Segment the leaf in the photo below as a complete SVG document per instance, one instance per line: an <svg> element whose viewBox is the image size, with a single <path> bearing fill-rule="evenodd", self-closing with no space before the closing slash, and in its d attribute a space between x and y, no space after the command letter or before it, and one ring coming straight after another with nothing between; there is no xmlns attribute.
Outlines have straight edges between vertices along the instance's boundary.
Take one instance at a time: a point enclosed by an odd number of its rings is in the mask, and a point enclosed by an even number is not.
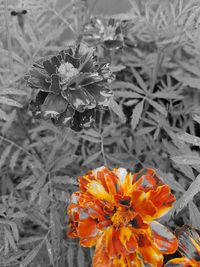
<svg viewBox="0 0 200 267"><path fill-rule="evenodd" d="M16 165L16 163L19 157L19 155L21 151L21 149L20 151L19 149L15 151L12 155L10 159L10 167L13 172Z"/></svg>
<svg viewBox="0 0 200 267"><path fill-rule="evenodd" d="M0 159L0 168L3 166L11 150L12 146L13 145L10 145L6 147L2 153Z"/></svg>
<svg viewBox="0 0 200 267"><path fill-rule="evenodd" d="M185 133L180 135L179 134L178 139L180 139L182 141L189 143L195 146L199 146L200 148L200 138L187 133Z"/></svg>
<svg viewBox="0 0 200 267"><path fill-rule="evenodd" d="M117 81L118 82L113 82L111 85L111 89L121 89L119 90L126 89L131 89L139 94L140 94L144 95L144 91L140 88L134 84L129 82Z"/></svg>
<svg viewBox="0 0 200 267"><path fill-rule="evenodd" d="M176 156L172 157L172 160L176 163L180 164L191 165L200 164L200 157L197 155L183 155L179 156Z"/></svg>
<svg viewBox="0 0 200 267"><path fill-rule="evenodd" d="M45 239L47 251L48 252L49 260L51 265L54 266L54 261L52 249L51 245L48 239L48 238Z"/></svg>
<svg viewBox="0 0 200 267"><path fill-rule="evenodd" d="M54 256L54 259L57 259L60 253L60 249L61 249L60 245L61 239L61 228L60 217L56 209L56 207L51 207L50 210L50 225L51 233L50 231L51 239L51 243Z"/></svg>
<svg viewBox="0 0 200 267"><path fill-rule="evenodd" d="M21 181L21 183L16 186L16 189L22 189L30 185L36 181L36 179L32 174L30 177L26 179Z"/></svg>
<svg viewBox="0 0 200 267"><path fill-rule="evenodd" d="M187 190L182 196L182 197L177 200L174 206L173 212L176 212L176 214L180 212L193 198L196 194L200 192L200 175L198 175L194 181L192 183Z"/></svg>
<svg viewBox="0 0 200 267"><path fill-rule="evenodd" d="M14 100L3 96L0 96L0 102L1 104L5 104L11 106L13 106L21 108L23 106L21 104Z"/></svg>
<svg viewBox="0 0 200 267"><path fill-rule="evenodd" d="M62 176L56 176L51 179L52 182L59 184L68 185L66 184L74 185L78 185L78 183L75 178L70 177L66 175Z"/></svg>
<svg viewBox="0 0 200 267"><path fill-rule="evenodd" d="M8 240L11 247L16 251L18 250L13 237L10 231L8 231L6 227L4 228L5 234L5 235L7 239Z"/></svg>
<svg viewBox="0 0 200 267"><path fill-rule="evenodd" d="M190 201L189 203L189 207L190 221L193 227L199 229L200 229L200 212L196 205L193 201Z"/></svg>
<svg viewBox="0 0 200 267"><path fill-rule="evenodd" d="M174 191L181 192L185 192L185 190L175 179L174 175L171 173L165 173L159 170L157 171L161 178L163 177L163 181L170 186L170 188L174 190Z"/></svg>
<svg viewBox="0 0 200 267"><path fill-rule="evenodd" d="M146 99L150 104L150 105L159 111L159 113L163 114L165 117L166 117L168 113L167 112L165 108L163 107L157 102L148 98Z"/></svg>
<svg viewBox="0 0 200 267"><path fill-rule="evenodd" d="M151 132L157 128L154 126L149 126L151 127L146 127L142 128L135 133L135 136L140 136Z"/></svg>
<svg viewBox="0 0 200 267"><path fill-rule="evenodd" d="M137 82L140 86L145 92L147 91L147 87L141 76L139 74L133 67L132 70L133 74L137 81Z"/></svg>
<svg viewBox="0 0 200 267"><path fill-rule="evenodd" d="M78 267L85 267L86 266L85 261L85 259L83 251L81 247L79 246L77 255L77 259Z"/></svg>
<svg viewBox="0 0 200 267"><path fill-rule="evenodd" d="M126 119L125 115L124 114L121 106L113 99L111 99L109 103L109 107L113 110L114 113L118 115L121 120L122 123L125 123Z"/></svg>
<svg viewBox="0 0 200 267"><path fill-rule="evenodd" d="M94 154L88 157L82 164L82 166L85 166L89 164L95 160L101 155L101 151L100 151L98 152L97 152Z"/></svg>
<svg viewBox="0 0 200 267"><path fill-rule="evenodd" d="M0 119L3 120L8 121L10 117L9 118L9 114L8 114L4 111L1 109L0 110Z"/></svg>
<svg viewBox="0 0 200 267"><path fill-rule="evenodd" d="M25 267L27 266L32 262L39 252L43 244L43 241L41 241L38 246L37 246L32 250L29 252L25 258L26 259L23 259L20 265L20 267Z"/></svg>
<svg viewBox="0 0 200 267"><path fill-rule="evenodd" d="M27 95L27 93L25 91L17 89L11 88L1 88L0 93L0 95L9 95L9 94L13 95L17 95L22 96Z"/></svg>
<svg viewBox="0 0 200 267"><path fill-rule="evenodd" d="M74 266L74 256L75 252L74 254L74 248L71 246L70 245L67 251L67 260L68 266Z"/></svg>
<svg viewBox="0 0 200 267"><path fill-rule="evenodd" d="M183 96L177 94L176 92L172 91L167 92L161 91L162 92L157 92L153 94L152 95L153 98L169 99L175 99L179 100L183 99Z"/></svg>
<svg viewBox="0 0 200 267"><path fill-rule="evenodd" d="M144 104L144 100L140 102L135 106L135 109L134 107L133 112L131 118L131 126L132 130L134 130L138 124L142 114Z"/></svg>

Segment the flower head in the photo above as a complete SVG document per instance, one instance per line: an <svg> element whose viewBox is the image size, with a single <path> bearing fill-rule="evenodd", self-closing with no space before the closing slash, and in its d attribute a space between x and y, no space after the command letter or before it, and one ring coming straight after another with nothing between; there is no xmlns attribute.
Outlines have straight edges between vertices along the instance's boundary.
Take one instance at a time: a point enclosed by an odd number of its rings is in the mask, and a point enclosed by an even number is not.
<svg viewBox="0 0 200 267"><path fill-rule="evenodd" d="M113 94L109 87L109 82L111 81L112 77L108 64L98 64L96 58L92 49L81 43L80 45L61 51L58 55L43 59L33 64L33 66L26 77L27 82L30 87L38 90L35 100L31 102L31 108L34 115L39 118L50 119L57 125L65 125L71 127L75 130L79 130L90 126L94 120L95 108L108 108L109 101ZM76 123L80 121L78 125Z"/></svg>
<svg viewBox="0 0 200 267"><path fill-rule="evenodd" d="M112 18L106 19L93 17L88 25L86 26L84 36L85 34L85 39L88 43L97 44L102 44L104 48L109 49L107 50L117 49L123 47L124 41L124 35L125 37L128 33L128 29L130 28L130 23L123 21L117 20Z"/></svg>
<svg viewBox="0 0 200 267"><path fill-rule="evenodd" d="M132 267L143 266L162 266L163 262L163 254L175 253L177 246L177 240L175 236L162 225L154 220L160 217L171 208L175 198L171 193L169 187L162 182L152 169L145 169L135 174L127 173L126 169L121 168L110 170L104 167L89 171L87 175L79 177L80 191L73 193L71 198L71 202L68 207L69 223L69 230L68 235L71 237L80 237L80 244L86 247L96 246L93 262L94 267L105 266L113 267L124 266Z"/></svg>
<svg viewBox="0 0 200 267"><path fill-rule="evenodd" d="M191 227L187 225L184 226L178 230L176 230L176 234L178 238L179 243L179 247L178 249L180 253L181 253L183 257L181 258L176 258L169 261L168 262L165 266L168 267L199 267L200 265L200 236L196 230Z"/></svg>

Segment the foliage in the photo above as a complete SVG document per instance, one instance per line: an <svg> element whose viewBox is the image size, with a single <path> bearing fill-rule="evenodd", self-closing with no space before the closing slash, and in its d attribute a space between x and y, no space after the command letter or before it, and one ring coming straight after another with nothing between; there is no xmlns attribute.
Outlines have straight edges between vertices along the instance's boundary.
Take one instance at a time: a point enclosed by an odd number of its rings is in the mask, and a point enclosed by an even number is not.
<svg viewBox="0 0 200 267"><path fill-rule="evenodd" d="M109 63L115 78L111 85L115 97L110 102L108 110L97 110L96 121L92 128L76 133L71 128L53 126L50 122L34 119L29 109L29 103L34 96L33 90L27 86L24 77L36 60L56 54L78 40L84 40L83 33L93 15L95 1L71 0L66 1L58 0L34 0L19 1L5 0L0 2L0 105L0 152L0 266L90 266L93 249L85 249L79 246L78 240L71 240L66 235L67 222L66 207L69 202L71 193L78 189L76 177L105 164L109 169L123 167L134 173L143 167L155 169L158 174L171 188L177 199L173 209L159 220L172 229L187 223L200 230L200 175L200 158L199 154L200 140L200 82L200 58L199 21L200 5L198 0L176 0L172 1L158 0L129 0L132 8L127 14L113 14L111 18L125 23L131 20L131 26L123 37L123 48L106 50L101 44L95 44L96 54L100 61ZM20 12L23 8L28 14L10 16L11 11ZM122 40L120 34L120 45Z"/></svg>

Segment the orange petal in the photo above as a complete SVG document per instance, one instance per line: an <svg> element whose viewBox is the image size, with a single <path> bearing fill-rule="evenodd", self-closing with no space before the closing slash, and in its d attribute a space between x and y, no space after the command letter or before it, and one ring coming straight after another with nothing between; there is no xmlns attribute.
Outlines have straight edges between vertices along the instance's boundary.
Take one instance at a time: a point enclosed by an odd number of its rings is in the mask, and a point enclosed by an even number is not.
<svg viewBox="0 0 200 267"><path fill-rule="evenodd" d="M179 242L179 250L181 253L181 254L190 259L200 262L200 237L195 229L187 225L185 225L180 229L176 231L176 234L178 238Z"/></svg>
<svg viewBox="0 0 200 267"><path fill-rule="evenodd" d="M148 169L143 169L137 173L132 176L133 181L135 190L136 189L141 189L146 192L153 189L155 189L159 186L164 184L163 183L162 180L158 177L153 169L150 169L146 168Z"/></svg>
<svg viewBox="0 0 200 267"><path fill-rule="evenodd" d="M90 218L87 218L84 220L79 221L77 228L77 232L79 237L82 238L92 237L96 236L99 232L99 231L96 226L96 221Z"/></svg>
<svg viewBox="0 0 200 267"><path fill-rule="evenodd" d="M147 197L153 204L156 208L157 210L156 217L153 218L158 218L163 215L170 209L172 208L172 204L174 203L176 199L174 195L172 194L169 186L167 185L162 185L164 186L160 186L155 190L153 190L146 193Z"/></svg>
<svg viewBox="0 0 200 267"><path fill-rule="evenodd" d="M126 255L135 251L137 247L137 242L135 237L132 231L129 227L121 227L118 229L113 228L115 227L109 227L105 232L106 251L109 256L109 257L114 258L120 255Z"/></svg>
<svg viewBox="0 0 200 267"><path fill-rule="evenodd" d="M152 219L156 213L156 209L154 205L146 198L146 193L140 190L134 190L132 193L132 199L131 199L134 211L138 213L142 218L144 220L152 220Z"/></svg>
<svg viewBox="0 0 200 267"><path fill-rule="evenodd" d="M93 267L112 267L112 263L107 253L106 254L105 240L105 236L102 236L98 241L96 245L96 247L93 258Z"/></svg>
<svg viewBox="0 0 200 267"><path fill-rule="evenodd" d="M96 181L93 181L88 184L87 185L87 192L98 199L105 200L109 202L111 202L112 199L110 194L107 192L106 191L102 184L101 183Z"/></svg>
<svg viewBox="0 0 200 267"><path fill-rule="evenodd" d="M153 239L156 245L160 251L164 254L170 254L174 253L177 249L178 245L178 241L175 235L172 234L166 227L159 223L155 221L154 221L150 223L150 226L152 231Z"/></svg>
<svg viewBox="0 0 200 267"><path fill-rule="evenodd" d="M137 250L141 257L143 261L155 267L161 267L163 264L163 256L159 250L151 240L148 235L141 235L140 234L138 243L139 245L138 250Z"/></svg>
<svg viewBox="0 0 200 267"><path fill-rule="evenodd" d="M198 267L200 266L199 263L191 261L190 259L186 258L182 257L184 258L176 258L169 261L163 266L166 267Z"/></svg>

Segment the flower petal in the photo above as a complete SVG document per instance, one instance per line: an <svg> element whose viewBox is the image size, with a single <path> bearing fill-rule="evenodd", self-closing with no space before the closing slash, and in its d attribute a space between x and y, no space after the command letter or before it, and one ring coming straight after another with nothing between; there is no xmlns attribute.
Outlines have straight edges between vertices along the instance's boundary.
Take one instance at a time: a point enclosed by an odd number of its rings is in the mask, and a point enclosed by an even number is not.
<svg viewBox="0 0 200 267"><path fill-rule="evenodd" d="M156 245L160 251L164 254L173 254L177 249L178 245L178 241L177 239L166 227L159 223L155 221L154 221L150 223L151 231L152 231L153 239Z"/></svg>
<svg viewBox="0 0 200 267"><path fill-rule="evenodd" d="M156 189L159 186L164 184L160 178L158 177L153 169L142 169L142 170L135 174L134 173L132 180L133 178L134 187L137 189L141 189L146 192L152 189Z"/></svg>
<svg viewBox="0 0 200 267"><path fill-rule="evenodd" d="M74 89L68 90L63 92L63 97L72 105L74 109L80 112L82 112L87 109L91 109L95 107L96 106L96 102L92 96L90 95L82 88L83 89Z"/></svg>
<svg viewBox="0 0 200 267"><path fill-rule="evenodd" d="M113 93L112 90L111 90L103 84L95 84L91 85L87 85L86 89L89 94L93 96L93 97L96 101L98 108L101 108L108 107L111 97L113 97Z"/></svg>
<svg viewBox="0 0 200 267"><path fill-rule="evenodd" d="M174 195L171 192L171 190L169 186L167 185L162 185L164 186L159 186L156 190L152 190L146 193L147 197L156 208L157 210L157 212L154 218L157 218L163 215L169 210L172 208L172 204L174 203L176 199Z"/></svg>
<svg viewBox="0 0 200 267"><path fill-rule="evenodd" d="M92 181L88 184L87 185L87 192L98 199L105 200L107 200L109 203L112 199L111 196L105 189L102 184L96 181Z"/></svg>
<svg viewBox="0 0 200 267"><path fill-rule="evenodd" d="M55 74L52 74L51 77L51 86L50 84L49 90L55 94L59 94L61 93L60 80L59 76Z"/></svg>
<svg viewBox="0 0 200 267"><path fill-rule="evenodd" d="M65 125L67 127L71 126L75 110L74 112L74 109L70 106L68 105L66 109L63 113L60 113L60 115L53 118L52 119L53 124L57 126Z"/></svg>
<svg viewBox="0 0 200 267"><path fill-rule="evenodd" d="M43 65L46 71L51 75L55 73L56 73L56 66L53 65L50 60L45 60L43 63Z"/></svg>
<svg viewBox="0 0 200 267"><path fill-rule="evenodd" d="M43 113L44 118L46 118L46 119L55 117L61 113L64 112L68 104L60 95L48 94L48 95L45 100L42 106L41 105L41 110Z"/></svg>
<svg viewBox="0 0 200 267"><path fill-rule="evenodd" d="M194 262L191 260L187 258L183 258L185 257L181 258L176 258L169 261L163 266L166 267L198 267L197 263L198 264L199 263Z"/></svg>
<svg viewBox="0 0 200 267"><path fill-rule="evenodd" d="M27 77L27 82L30 87L34 89L39 89L43 91L49 91L49 89L50 83L46 82L46 80L47 76L42 73L41 72L41 71L33 67L29 72L28 76Z"/></svg>
<svg viewBox="0 0 200 267"><path fill-rule="evenodd" d="M190 259L200 262L200 237L195 229L187 225L185 225L180 229L176 231L176 234L178 238L179 242L179 250L181 253L183 255Z"/></svg>
<svg viewBox="0 0 200 267"><path fill-rule="evenodd" d="M95 120L95 109L88 109L83 112L79 112L76 110L74 114L73 119L71 123L71 129L75 131L80 131L84 128L90 128L93 124Z"/></svg>

